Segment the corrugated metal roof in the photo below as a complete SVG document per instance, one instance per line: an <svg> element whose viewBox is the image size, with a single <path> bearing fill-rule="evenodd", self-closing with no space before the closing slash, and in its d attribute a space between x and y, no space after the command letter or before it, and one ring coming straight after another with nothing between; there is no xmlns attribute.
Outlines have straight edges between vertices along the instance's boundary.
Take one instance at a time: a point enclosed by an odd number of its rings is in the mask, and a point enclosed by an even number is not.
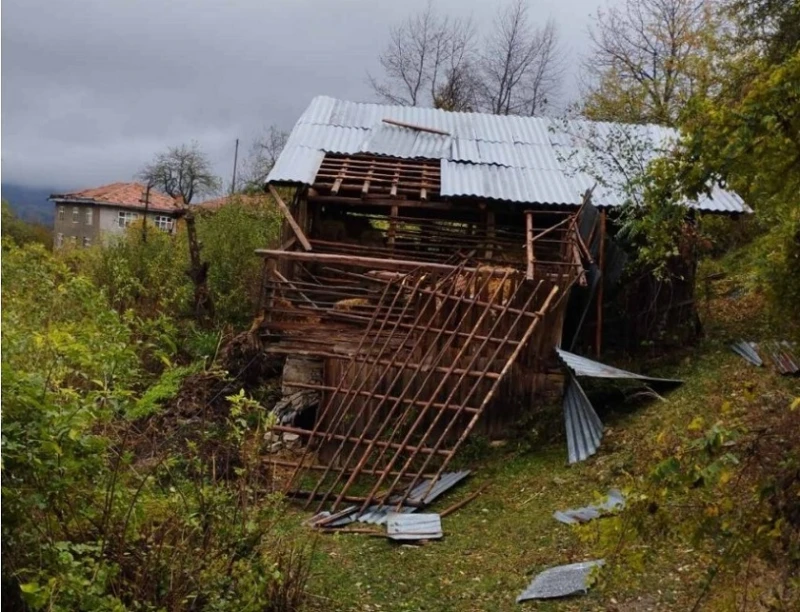
<svg viewBox="0 0 800 612"><path fill-rule="evenodd" d="M566 367L576 376L583 376L597 378L632 379L675 384L682 384L683 381L675 379L668 379L653 377L634 373L600 363L558 348L556 350L559 357Z"/></svg>
<svg viewBox="0 0 800 612"><path fill-rule="evenodd" d="M571 376L566 389L563 404L568 450L568 460L570 464L583 461L597 452L603 435L603 426L591 403L575 377Z"/></svg>
<svg viewBox="0 0 800 612"><path fill-rule="evenodd" d="M646 144L652 152L644 156L649 159L676 137L675 130L653 125L628 125L536 117L499 116L479 113L460 113L426 108L356 103L321 96L314 98L300 118L267 181L312 184L312 169L319 168L320 153L368 153L404 158L440 159L442 163L441 194L449 197L470 196L518 202L577 206L581 204L583 192L596 182L585 171L589 141L627 139ZM711 197L704 197L689 205L705 211L737 213L751 211L736 194L715 188ZM609 188L598 188L593 195L597 206L617 206L625 202L625 195ZM448 132L444 136L386 124L382 119L391 119ZM609 169L605 181L612 185L620 184L622 179Z"/></svg>

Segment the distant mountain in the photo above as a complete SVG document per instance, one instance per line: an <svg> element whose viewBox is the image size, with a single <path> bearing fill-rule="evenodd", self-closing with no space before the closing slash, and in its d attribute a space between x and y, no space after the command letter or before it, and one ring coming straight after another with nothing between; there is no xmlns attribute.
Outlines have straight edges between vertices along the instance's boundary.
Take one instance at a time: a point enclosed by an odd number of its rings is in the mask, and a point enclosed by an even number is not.
<svg viewBox="0 0 800 612"><path fill-rule="evenodd" d="M54 203L46 201L51 194L60 192L57 188L30 187L2 182L0 189L2 200L8 201L11 207L18 216L29 221L36 221L48 225L52 225L54 218Z"/></svg>

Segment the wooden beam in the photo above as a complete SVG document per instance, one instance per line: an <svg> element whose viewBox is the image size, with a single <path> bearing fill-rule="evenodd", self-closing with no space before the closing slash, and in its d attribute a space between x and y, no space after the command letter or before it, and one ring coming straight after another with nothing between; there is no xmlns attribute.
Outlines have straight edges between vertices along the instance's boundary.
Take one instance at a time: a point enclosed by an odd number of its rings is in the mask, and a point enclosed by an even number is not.
<svg viewBox="0 0 800 612"><path fill-rule="evenodd" d="M525 212L526 232L526 258L527 262L526 273L526 278L531 281L534 277L534 257L533 234L533 224L532 215L529 210Z"/></svg>
<svg viewBox="0 0 800 612"><path fill-rule="evenodd" d="M606 212L604 209L600 214L599 255L598 253L600 276L600 281L597 293L597 305L595 345L596 352L596 356L600 357L602 348L603 314L604 279L605 275L605 249L606 227Z"/></svg>
<svg viewBox="0 0 800 612"><path fill-rule="evenodd" d="M411 129L424 132L447 136L450 136L450 133L442 130L427 127L386 118L381 121L388 124Z"/></svg>
<svg viewBox="0 0 800 612"><path fill-rule="evenodd" d="M393 252L394 250L396 233L397 229L398 205L391 206L389 225L388 238L388 243Z"/></svg>
<svg viewBox="0 0 800 612"><path fill-rule="evenodd" d="M390 259L328 253L293 251L284 251L272 249L256 249L256 254L272 258L304 262L334 264L398 271L411 271L419 269L434 270L449 272L455 270L457 266L436 263L395 259ZM502 269L496 270L485 270L484 273L488 273L494 276L500 276L504 273ZM474 271L476 268L462 268L466 272Z"/></svg>
<svg viewBox="0 0 800 612"><path fill-rule="evenodd" d="M398 206L402 208L425 208L439 210L451 210L455 207L449 202L437 202L413 200L405 199L401 198L391 199L385 197L381 198L365 198L338 196L331 196L317 195L309 198L309 202L323 204L341 204L359 206Z"/></svg>
<svg viewBox="0 0 800 612"><path fill-rule="evenodd" d="M495 238L495 215L493 211L489 210L486 214L486 224L487 246L485 253L485 258L488 260L492 259L493 253L492 245Z"/></svg>
<svg viewBox="0 0 800 612"><path fill-rule="evenodd" d="M295 234L298 240L306 251L311 251L312 247L298 223L297 223L288 207L272 184L270 184L269 187L270 192L275 199L277 203Z"/></svg>

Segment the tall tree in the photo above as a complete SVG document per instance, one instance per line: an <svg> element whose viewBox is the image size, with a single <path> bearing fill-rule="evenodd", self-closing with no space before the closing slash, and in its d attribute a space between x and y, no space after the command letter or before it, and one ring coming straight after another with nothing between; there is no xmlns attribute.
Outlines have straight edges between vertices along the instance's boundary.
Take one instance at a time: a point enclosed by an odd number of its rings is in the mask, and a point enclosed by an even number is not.
<svg viewBox="0 0 800 612"><path fill-rule="evenodd" d="M404 22L390 30L389 43L379 58L384 77L380 78L368 74L368 80L373 90L382 101L394 104L413 106L432 106L438 103L456 110L468 110L473 104L472 70L475 32L472 22L440 15L430 1L424 11L408 18Z"/></svg>
<svg viewBox="0 0 800 612"><path fill-rule="evenodd" d="M430 2L423 12L412 16L390 31L390 42L379 58L383 71L382 79L368 75L373 90L382 101L394 104L417 106L430 106L456 111L483 111L499 114L539 115L557 95L563 71L556 25L551 19L538 28L531 22L524 0L514 0L512 4L501 10L489 35L479 41L471 21L440 15Z"/></svg>
<svg viewBox="0 0 800 612"><path fill-rule="evenodd" d="M595 26L590 29L591 50L582 67L586 90L583 102L583 113L592 119L634 122L651 122L669 125L675 125L681 108L702 83L705 72L705 61L709 59L706 47L708 30L714 27L712 13L706 0L626 0L597 13Z"/></svg>
<svg viewBox="0 0 800 612"><path fill-rule="evenodd" d="M201 247L197 235L194 213L190 205L195 196L200 196L217 192L221 185L220 179L213 173L210 161L195 141L190 144L172 147L157 155L153 162L142 169L138 176L150 186L160 189L175 199L181 207L186 226L190 255L190 268L187 272L195 287L194 298L194 310L197 320L208 320L214 313L213 301L207 283L209 263L201 259Z"/></svg>
<svg viewBox="0 0 800 612"><path fill-rule="evenodd" d="M558 53L558 37L555 23L550 19L542 27L534 27L530 20L527 7L523 0L516 0L498 13L493 29L488 36L481 54L480 69L482 87L481 94L483 108L494 114L538 115L558 92L563 69Z"/></svg>

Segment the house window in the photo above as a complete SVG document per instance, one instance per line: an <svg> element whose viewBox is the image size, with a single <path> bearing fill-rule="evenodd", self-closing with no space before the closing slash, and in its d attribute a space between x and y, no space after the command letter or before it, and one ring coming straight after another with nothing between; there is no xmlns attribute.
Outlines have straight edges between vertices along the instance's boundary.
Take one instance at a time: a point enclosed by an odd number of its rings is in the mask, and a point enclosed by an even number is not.
<svg viewBox="0 0 800 612"><path fill-rule="evenodd" d="M91 238L87 237L84 237L83 240L83 247L87 247L91 246Z"/></svg>
<svg viewBox="0 0 800 612"><path fill-rule="evenodd" d="M79 207L73 207L72 212L72 222L74 223L78 223L80 219L80 211Z"/></svg>
<svg viewBox="0 0 800 612"><path fill-rule="evenodd" d="M85 221L87 225L92 225L93 221L93 212L92 208L87 208L85 212Z"/></svg>
<svg viewBox="0 0 800 612"><path fill-rule="evenodd" d="M58 219L62 222L65 218L65 207L63 206L59 206L58 209Z"/></svg>
<svg viewBox="0 0 800 612"><path fill-rule="evenodd" d="M138 219L139 217L138 213L129 211L119 211L118 216L118 226L121 228L125 228Z"/></svg>
<svg viewBox="0 0 800 612"><path fill-rule="evenodd" d="M58 233L57 232L55 244L56 242L56 247L59 248L63 246L63 237L64 239L63 233ZM63 211L63 206L62 209Z"/></svg>
<svg viewBox="0 0 800 612"><path fill-rule="evenodd" d="M159 229L166 231L171 231L173 224L173 220L171 217L163 215L157 215L154 219L155 226Z"/></svg>

